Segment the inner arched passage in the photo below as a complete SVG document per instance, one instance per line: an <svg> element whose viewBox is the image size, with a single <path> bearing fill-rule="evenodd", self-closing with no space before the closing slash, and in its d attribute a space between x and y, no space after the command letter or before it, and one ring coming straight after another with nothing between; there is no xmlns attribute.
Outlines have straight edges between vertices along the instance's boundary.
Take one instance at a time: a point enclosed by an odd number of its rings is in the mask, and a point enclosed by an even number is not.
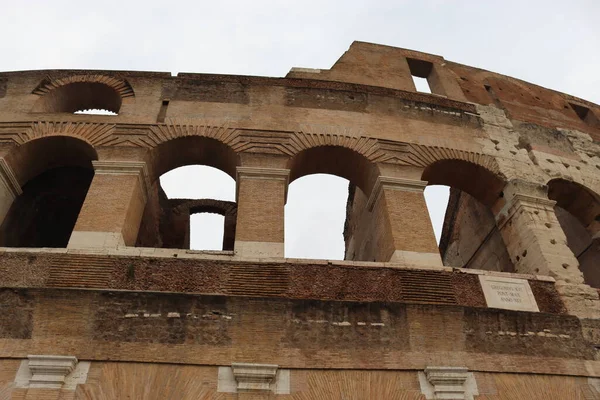
<svg viewBox="0 0 600 400"><path fill-rule="evenodd" d="M584 186L574 182L561 179L554 179L548 182L548 198L556 201L555 212L558 220L567 238L567 244L577 258L586 283L595 288L600 288L600 196Z"/></svg>
<svg viewBox="0 0 600 400"><path fill-rule="evenodd" d="M511 261L503 239L497 227L492 207L496 205L502 196L502 191L505 185L503 179L480 165L462 160L441 160L426 167L422 175L422 180L426 181L433 187L446 186L449 190L448 202L439 240L439 247L444 265L461 268L470 268L508 272L514 270L514 266ZM430 197L427 205L432 205Z"/></svg>
<svg viewBox="0 0 600 400"><path fill-rule="evenodd" d="M6 160L11 167L17 180L22 187L22 192L11 205L0 227L0 245L8 247L66 247L94 175L91 161L98 159L94 148L85 141L72 137L50 136L37 139L15 148L7 155Z"/></svg>
<svg viewBox="0 0 600 400"><path fill-rule="evenodd" d="M191 136L170 140L156 147L150 154L151 175L152 183L136 245L144 247L172 248L202 250L233 250L237 208L235 202L235 173L238 162L238 156L230 147L214 139L203 137Z"/></svg>
<svg viewBox="0 0 600 400"><path fill-rule="evenodd" d="M320 146L302 151L291 159L288 164L290 171L290 183L285 211L285 253L287 257L326 259L347 259L351 260L372 259L372 242L367 238L372 230L368 225L365 193L370 193L378 174L376 166L361 154L347 148L336 146Z"/></svg>

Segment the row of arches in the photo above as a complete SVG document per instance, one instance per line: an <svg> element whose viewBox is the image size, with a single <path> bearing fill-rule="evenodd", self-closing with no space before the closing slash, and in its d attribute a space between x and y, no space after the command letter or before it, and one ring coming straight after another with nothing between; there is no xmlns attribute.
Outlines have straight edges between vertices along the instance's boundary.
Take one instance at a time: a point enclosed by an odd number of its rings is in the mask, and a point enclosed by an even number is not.
<svg viewBox="0 0 600 400"><path fill-rule="evenodd" d="M96 150L86 142L77 138L62 136L49 136L33 140L8 151L5 158L23 192L12 205L0 227L0 244L4 246L27 247L65 247L93 177L92 161L99 158ZM447 263L453 266L482 268L482 263L472 263L485 246L498 247L493 208L501 197L506 182L498 175L479 165L463 160L438 160L423 169L420 178L432 185L444 185L452 188L450 198L452 206L447 212L445 233L440 241L442 254ZM142 155L148 166L151 186L155 200L147 203L137 243L142 246L161 247L164 243L156 238L161 236L161 222L165 227L174 222L166 217L165 209L174 215L218 212L218 208L208 209L185 207L166 194L159 178L180 167L190 165L202 165L214 168L229 176L230 184L236 180L236 167L241 164L240 155L227 145L213 138L191 136L168 140ZM368 158L348 148L332 146L319 146L304 150L289 159L273 157L274 167L289 169L290 197L295 181L318 174L327 174L347 180L346 192L349 196L346 201L345 258L371 261L359 251L349 252L349 226L353 217L353 208L370 196L380 171ZM548 181L548 197L556 202L556 214L567 237L569 246L577 257L587 282L599 288L597 236L600 225L600 200L598 195L580 184L560 179ZM456 236L467 216L477 215L478 229L486 234L476 249L467 250ZM500 249L494 251L497 260L484 268L511 271L511 260ZM304 198L303 202L318 205L320 199L318 195ZM468 258L452 256L452 252L472 251ZM182 247L186 244L179 239L166 246ZM233 203L232 192L229 188L229 197L218 199ZM206 185L205 179L198 179L199 186ZM310 234L314 236L318 233L314 228ZM188 200L198 197L185 195ZM193 186L192 182L185 182L186 186Z"/></svg>

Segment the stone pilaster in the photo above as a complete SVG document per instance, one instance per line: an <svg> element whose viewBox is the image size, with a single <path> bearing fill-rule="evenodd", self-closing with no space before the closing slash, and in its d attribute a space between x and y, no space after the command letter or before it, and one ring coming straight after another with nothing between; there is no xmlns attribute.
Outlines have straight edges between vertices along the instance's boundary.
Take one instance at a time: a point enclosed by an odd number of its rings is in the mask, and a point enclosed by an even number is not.
<svg viewBox="0 0 600 400"><path fill-rule="evenodd" d="M150 184L145 162L129 161L94 161L95 174L68 244L68 248L84 249L113 248L120 246L133 246L136 240L147 198L147 191Z"/></svg>
<svg viewBox="0 0 600 400"><path fill-rule="evenodd" d="M3 221L13 202L22 192L20 185L8 163L2 158L0 158L0 223Z"/></svg>
<svg viewBox="0 0 600 400"><path fill-rule="evenodd" d="M389 261L409 265L442 266L442 262L436 242L423 192L428 182L394 177L380 176L377 180L367 204L368 209L377 222L377 228L373 235L379 251L375 261Z"/></svg>
<svg viewBox="0 0 600 400"><path fill-rule="evenodd" d="M578 260L567 245L566 237L558 221L554 211L555 202L546 198L546 187L516 180L509 183L504 190L503 204L495 207L498 211L496 215L497 224L517 273L547 275L556 279L556 286L560 293L569 313L582 317L600 316L600 302L597 291L584 284L583 275L579 269Z"/></svg>
<svg viewBox="0 0 600 400"><path fill-rule="evenodd" d="M288 183L289 169L246 167L237 167L237 218L235 242L234 248L236 255L244 257L273 258L284 258L284 209Z"/></svg>

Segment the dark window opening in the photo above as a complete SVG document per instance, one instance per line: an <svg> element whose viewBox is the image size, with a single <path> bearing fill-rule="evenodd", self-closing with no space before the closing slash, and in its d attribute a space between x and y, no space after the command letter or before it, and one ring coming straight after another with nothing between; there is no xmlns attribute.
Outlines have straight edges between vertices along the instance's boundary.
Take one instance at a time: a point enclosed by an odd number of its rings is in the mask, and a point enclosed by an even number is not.
<svg viewBox="0 0 600 400"><path fill-rule="evenodd" d="M590 111L588 108L583 106L571 103L569 103L571 107L582 121L585 121Z"/></svg>
<svg viewBox="0 0 600 400"><path fill-rule="evenodd" d="M575 112L580 119L587 124L596 127L600 127L600 121L593 112L593 111L586 107L578 104L568 103Z"/></svg>
<svg viewBox="0 0 600 400"><path fill-rule="evenodd" d="M166 117L167 111L169 104L169 100L163 100L160 108L159 113L157 117L157 122L162 123L164 122Z"/></svg>

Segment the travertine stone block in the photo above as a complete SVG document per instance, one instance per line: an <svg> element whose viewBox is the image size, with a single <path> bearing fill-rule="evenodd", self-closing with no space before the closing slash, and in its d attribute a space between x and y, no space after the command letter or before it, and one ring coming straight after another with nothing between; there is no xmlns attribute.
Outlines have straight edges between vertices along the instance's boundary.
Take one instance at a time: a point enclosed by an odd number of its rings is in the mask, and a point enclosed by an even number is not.
<svg viewBox="0 0 600 400"><path fill-rule="evenodd" d="M468 372L468 368L458 367L426 367L424 372L419 372L419 380L422 392L428 400L473 400L475 395L479 395L476 382L472 373Z"/></svg>
<svg viewBox="0 0 600 400"><path fill-rule="evenodd" d="M219 367L218 378L218 392L233 393L264 393L271 392L275 394L290 394L290 371L279 369L277 365L269 364L241 363L233 363L231 367Z"/></svg>
<svg viewBox="0 0 600 400"><path fill-rule="evenodd" d="M488 307L525 311L539 311L534 295L527 280L487 275L478 275Z"/></svg>

